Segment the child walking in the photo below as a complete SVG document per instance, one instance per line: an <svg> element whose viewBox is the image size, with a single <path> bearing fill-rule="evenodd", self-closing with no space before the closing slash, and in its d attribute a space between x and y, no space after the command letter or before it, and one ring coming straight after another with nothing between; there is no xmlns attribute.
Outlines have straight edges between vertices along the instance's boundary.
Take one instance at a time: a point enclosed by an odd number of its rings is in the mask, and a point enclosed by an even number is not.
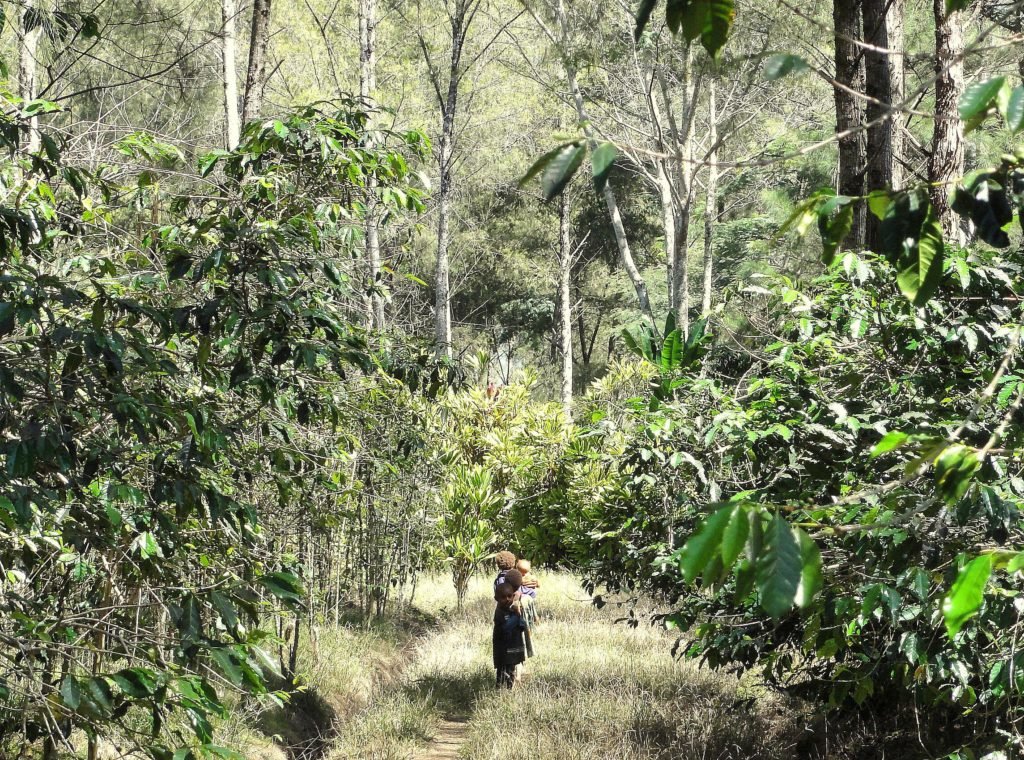
<svg viewBox="0 0 1024 760"><path fill-rule="evenodd" d="M499 689L511 689L515 683L517 666L526 660L526 645L527 625L514 601L517 591L508 583L502 583L495 588L496 607L492 640L494 666L496 670L496 684Z"/></svg>

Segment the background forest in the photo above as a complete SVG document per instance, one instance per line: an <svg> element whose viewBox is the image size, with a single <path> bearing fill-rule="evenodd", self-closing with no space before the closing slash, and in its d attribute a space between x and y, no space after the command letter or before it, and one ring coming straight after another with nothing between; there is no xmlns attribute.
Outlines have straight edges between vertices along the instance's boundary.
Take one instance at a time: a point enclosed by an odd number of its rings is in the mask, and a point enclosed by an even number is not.
<svg viewBox="0 0 1024 760"><path fill-rule="evenodd" d="M1022 622L1021 243L1024 9L1004 0L835 0L833 4L718 0L223 0L219 6L185 0L3 1L0 144L0 757L150 756L159 760L240 756L218 734L235 716L305 700L303 651L349 622L409 613L424 571L445 572L461 613L475 577L500 547L577 574L599 608L614 597L628 622L676 631L674 655L756 680L759 689L837 718L856 749L805 739L777 748L803 756L1001 757L1024 751ZM767 756L738 742L721 757ZM671 743L640 757L680 756Z"/></svg>

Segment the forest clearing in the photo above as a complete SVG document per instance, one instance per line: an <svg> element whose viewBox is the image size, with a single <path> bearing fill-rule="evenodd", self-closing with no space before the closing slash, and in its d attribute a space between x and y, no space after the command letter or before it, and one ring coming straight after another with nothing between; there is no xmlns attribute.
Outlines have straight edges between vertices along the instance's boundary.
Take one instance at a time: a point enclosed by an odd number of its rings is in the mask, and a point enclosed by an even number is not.
<svg viewBox="0 0 1024 760"><path fill-rule="evenodd" d="M339 758L727 758L1008 760L1024 754L1024 2L1013 0L0 0L0 760L335 760Z"/></svg>

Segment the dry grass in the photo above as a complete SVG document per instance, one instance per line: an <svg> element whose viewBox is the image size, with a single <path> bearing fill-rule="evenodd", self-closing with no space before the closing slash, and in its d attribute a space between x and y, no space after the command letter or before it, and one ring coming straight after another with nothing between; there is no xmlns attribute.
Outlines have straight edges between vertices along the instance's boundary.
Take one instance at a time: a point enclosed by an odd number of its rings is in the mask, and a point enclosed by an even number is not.
<svg viewBox="0 0 1024 760"><path fill-rule="evenodd" d="M528 683L513 693L494 690L489 634L493 605L489 578L475 580L465 612L455 615L453 591L444 579L426 585L416 604L446 620L438 630L416 643L416 652L395 693L387 701L366 711L340 738L330 758L409 758L432 732L429 721L440 716L468 718L469 726L464 758L621 758L625 760L663 758L791 758L801 730L784 705L766 696L750 701L737 682L670 657L672 638L660 630L642 626L634 629L612 621L622 613L610 606L598 613L572 577L556 574L543 579L540 602L545 618L535 637L538 656L529 663Z"/></svg>

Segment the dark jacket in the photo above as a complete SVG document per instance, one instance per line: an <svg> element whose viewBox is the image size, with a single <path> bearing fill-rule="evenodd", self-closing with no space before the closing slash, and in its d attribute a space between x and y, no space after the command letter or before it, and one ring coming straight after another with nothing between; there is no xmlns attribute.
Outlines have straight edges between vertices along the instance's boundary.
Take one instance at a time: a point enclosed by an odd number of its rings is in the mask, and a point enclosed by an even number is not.
<svg viewBox="0 0 1024 760"><path fill-rule="evenodd" d="M497 668L501 665L512 665L524 662L527 656L526 647L527 624L523 618L514 611L497 607L495 611L493 634L492 638L494 667Z"/></svg>

